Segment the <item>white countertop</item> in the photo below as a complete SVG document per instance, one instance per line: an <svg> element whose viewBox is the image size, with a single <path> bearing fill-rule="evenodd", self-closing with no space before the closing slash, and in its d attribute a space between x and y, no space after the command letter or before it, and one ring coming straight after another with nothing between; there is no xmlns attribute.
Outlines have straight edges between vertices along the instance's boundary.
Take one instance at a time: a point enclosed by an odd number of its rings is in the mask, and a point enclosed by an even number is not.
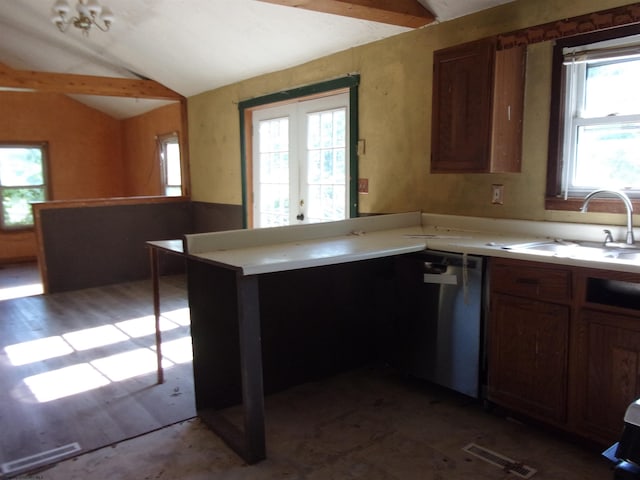
<svg viewBox="0 0 640 480"><path fill-rule="evenodd" d="M556 238L597 241L603 239L602 228L612 229L619 236L616 227L595 225L496 219L411 213L363 217L336 222L249 230L239 230L189 235L185 236L186 248L189 255L204 261L240 271L244 275L251 275L329 265L410 253L428 249L493 257L513 258L559 264L640 273L640 263L610 258L587 259L557 256L550 253L539 253L505 250L502 245L531 242L547 238Z"/></svg>
<svg viewBox="0 0 640 480"><path fill-rule="evenodd" d="M420 212L353 218L344 221L249 230L238 230L185 236L187 251L190 256L215 264L241 271L244 276L344 263L422 251L425 247L424 239L410 237L422 232Z"/></svg>
<svg viewBox="0 0 640 480"><path fill-rule="evenodd" d="M243 274L249 275L344 263L422 251L425 247L424 239L409 238L404 235L419 233L419 226L399 229L349 234L337 237L290 242L240 249L206 252L196 255L201 258L216 263L235 267L242 270Z"/></svg>
<svg viewBox="0 0 640 480"><path fill-rule="evenodd" d="M172 239L170 240L162 240L150 241L146 242L147 245L154 248L167 252L177 254L183 254L184 252L183 240Z"/></svg>

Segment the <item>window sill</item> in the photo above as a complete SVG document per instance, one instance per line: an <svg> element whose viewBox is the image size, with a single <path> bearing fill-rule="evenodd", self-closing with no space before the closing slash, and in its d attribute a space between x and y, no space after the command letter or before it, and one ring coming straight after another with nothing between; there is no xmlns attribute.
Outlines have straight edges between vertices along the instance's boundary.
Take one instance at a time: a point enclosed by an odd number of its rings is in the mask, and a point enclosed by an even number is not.
<svg viewBox="0 0 640 480"><path fill-rule="evenodd" d="M589 202L588 212L609 213L626 213L626 210L621 200L616 198L595 198ZM545 209L549 210L572 211L579 212L584 201L584 197L571 197L566 199L555 197L545 197ZM640 199L631 199L634 211L640 211Z"/></svg>
<svg viewBox="0 0 640 480"><path fill-rule="evenodd" d="M35 228L32 224L32 226L23 227L9 228L0 228L0 233L3 234L17 234L34 232Z"/></svg>

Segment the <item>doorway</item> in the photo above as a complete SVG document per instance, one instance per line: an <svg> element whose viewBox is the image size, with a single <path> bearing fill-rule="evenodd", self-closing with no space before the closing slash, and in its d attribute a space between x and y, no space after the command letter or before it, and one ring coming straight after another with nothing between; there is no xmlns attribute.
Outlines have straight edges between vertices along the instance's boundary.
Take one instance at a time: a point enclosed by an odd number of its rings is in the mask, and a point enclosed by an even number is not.
<svg viewBox="0 0 640 480"><path fill-rule="evenodd" d="M240 102L241 146L243 210L243 227L248 228L276 226L339 220L358 216L357 178L358 94L359 75L350 76Z"/></svg>
<svg viewBox="0 0 640 480"><path fill-rule="evenodd" d="M253 227L265 227L342 220L348 217L349 193L348 187L349 171L349 138L348 119L349 97L346 92L334 95L261 109L253 113L252 165L253 179Z"/></svg>

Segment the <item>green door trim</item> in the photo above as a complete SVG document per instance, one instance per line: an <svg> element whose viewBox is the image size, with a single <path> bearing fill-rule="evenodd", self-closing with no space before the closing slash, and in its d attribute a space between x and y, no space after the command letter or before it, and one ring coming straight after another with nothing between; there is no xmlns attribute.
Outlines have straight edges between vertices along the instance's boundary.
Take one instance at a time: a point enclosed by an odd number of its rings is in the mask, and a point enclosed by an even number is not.
<svg viewBox="0 0 640 480"><path fill-rule="evenodd" d="M354 74L318 83L257 97L239 102L240 132L241 176L242 188L243 228L247 228L248 218L248 188L246 174L247 163L245 137L246 130L245 119L246 110L260 106L285 101L289 101L308 96L348 88L349 92L349 133L350 143L349 147L350 155L350 175L349 182L350 202L349 217L353 218L359 216L358 203L358 132L358 87L360 80L360 74Z"/></svg>

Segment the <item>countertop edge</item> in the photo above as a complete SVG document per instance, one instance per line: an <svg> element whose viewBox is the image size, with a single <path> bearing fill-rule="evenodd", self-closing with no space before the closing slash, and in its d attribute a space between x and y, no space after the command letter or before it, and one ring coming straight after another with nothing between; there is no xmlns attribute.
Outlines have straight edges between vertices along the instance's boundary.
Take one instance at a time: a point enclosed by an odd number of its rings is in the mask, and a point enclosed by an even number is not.
<svg viewBox="0 0 640 480"><path fill-rule="evenodd" d="M586 259L504 249L501 245L529 242L552 238L569 238L585 240L601 238L603 226L599 225L502 219L425 214L410 212L405 214L395 214L365 217L326 224L300 225L270 229L245 230L228 232L213 232L199 237L197 247L209 250L188 253L190 257L239 271L244 275L252 275L371 259L420 251L424 249L492 257L508 258L553 264L635 273L640 273L640 264L617 259Z"/></svg>

